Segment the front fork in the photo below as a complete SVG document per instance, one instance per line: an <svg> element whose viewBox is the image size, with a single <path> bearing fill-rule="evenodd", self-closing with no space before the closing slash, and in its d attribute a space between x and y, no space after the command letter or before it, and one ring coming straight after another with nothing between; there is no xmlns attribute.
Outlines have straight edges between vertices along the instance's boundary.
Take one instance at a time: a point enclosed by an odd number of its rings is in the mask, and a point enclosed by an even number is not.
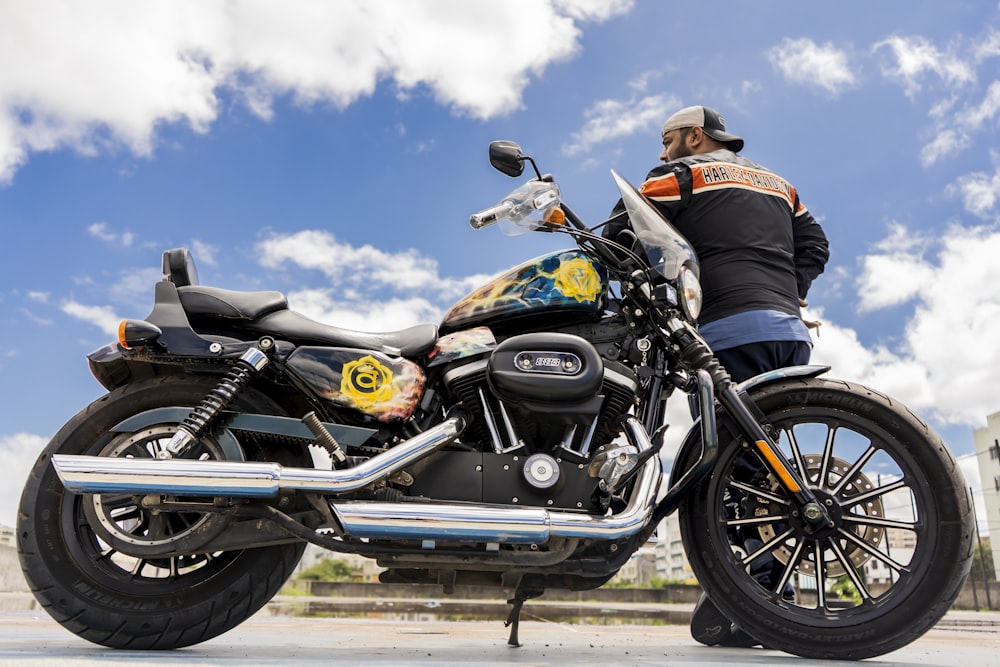
<svg viewBox="0 0 1000 667"><path fill-rule="evenodd" d="M705 382L711 382L717 400L724 410L736 423L738 429L759 454L766 468L785 490L807 525L816 528L831 525L830 515L761 424L734 386L728 374L715 357L707 344L689 324L675 318L668 322L666 329L670 336L680 347L680 356L687 366L695 370L698 386L703 387ZM700 401L703 424L706 417L705 401ZM701 388L700 396L706 392Z"/></svg>

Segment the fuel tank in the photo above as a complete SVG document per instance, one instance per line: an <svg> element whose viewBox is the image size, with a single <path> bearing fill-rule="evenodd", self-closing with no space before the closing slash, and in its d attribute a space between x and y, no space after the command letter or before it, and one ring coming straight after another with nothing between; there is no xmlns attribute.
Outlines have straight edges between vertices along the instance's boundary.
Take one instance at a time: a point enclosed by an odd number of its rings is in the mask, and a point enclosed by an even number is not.
<svg viewBox="0 0 1000 667"><path fill-rule="evenodd" d="M532 326L545 326L546 317L554 323L565 324L599 318L607 305L608 277L606 270L582 250L566 250L541 256L513 268L460 300L445 315L439 330L443 333L479 326L487 326L496 331L510 331Z"/></svg>

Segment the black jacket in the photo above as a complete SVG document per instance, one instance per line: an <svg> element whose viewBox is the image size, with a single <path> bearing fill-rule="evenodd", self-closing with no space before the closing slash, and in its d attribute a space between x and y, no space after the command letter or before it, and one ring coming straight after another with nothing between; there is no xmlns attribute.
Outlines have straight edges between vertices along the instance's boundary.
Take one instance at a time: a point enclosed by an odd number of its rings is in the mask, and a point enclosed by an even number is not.
<svg viewBox="0 0 1000 667"><path fill-rule="evenodd" d="M821 227L800 201L795 189L785 180L762 167L728 150L723 149L676 160L653 169L640 189L691 243L699 259L704 300L699 323L703 324L742 312L754 310L775 310L798 316L800 312L798 298L805 298L812 282L822 272L829 257L828 241ZM624 223L609 224L606 235L614 239Z"/></svg>

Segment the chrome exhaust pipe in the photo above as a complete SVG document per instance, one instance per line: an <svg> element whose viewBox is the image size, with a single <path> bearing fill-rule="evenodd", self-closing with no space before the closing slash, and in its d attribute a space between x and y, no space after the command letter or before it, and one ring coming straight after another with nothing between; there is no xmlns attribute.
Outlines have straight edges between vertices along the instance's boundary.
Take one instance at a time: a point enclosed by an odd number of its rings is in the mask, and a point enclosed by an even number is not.
<svg viewBox="0 0 1000 667"><path fill-rule="evenodd" d="M465 427L465 418L459 414L449 418L440 424L354 467L340 470L322 470L307 468L291 468L268 462L207 461L184 459L133 459L57 454L52 457L53 466L65 488L73 493L104 493L221 496L260 498L276 497L281 490L316 491L326 493L340 493L359 489L401 470L455 439Z"/></svg>
<svg viewBox="0 0 1000 667"><path fill-rule="evenodd" d="M347 502L330 502L331 507L345 532L352 537L452 542L463 541L514 544L541 544L554 537L612 540L630 536L638 532L649 521L659 488L661 476L659 458L654 456L647 461L639 473L628 504L623 511L615 515L597 516L580 513L533 508L486 507L470 504ZM630 416L626 421L626 433L641 452L652 446L642 425Z"/></svg>
<svg viewBox="0 0 1000 667"><path fill-rule="evenodd" d="M456 438L466 424L459 415L355 467L332 471L285 467L272 463L181 460L129 459L54 454L52 462L65 488L71 492L255 497L262 498L275 497L282 489L334 493L356 490L400 470ZM511 544L543 544L553 537L612 540L634 535L649 522L662 477L658 457L651 457L639 472L627 507L616 515L597 516L567 511L451 503L330 502L330 507L347 535L358 538L405 539L433 542L481 542ZM647 433L637 420L629 416L625 424L625 433L641 453L651 446Z"/></svg>

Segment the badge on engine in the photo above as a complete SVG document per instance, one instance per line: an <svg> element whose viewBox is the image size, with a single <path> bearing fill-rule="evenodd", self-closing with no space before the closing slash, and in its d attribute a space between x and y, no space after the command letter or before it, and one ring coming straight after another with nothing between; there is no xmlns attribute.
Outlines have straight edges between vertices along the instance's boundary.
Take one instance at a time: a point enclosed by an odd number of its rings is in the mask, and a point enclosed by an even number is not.
<svg viewBox="0 0 1000 667"><path fill-rule="evenodd" d="M582 362L577 355L565 352L541 351L521 351L514 358L515 367L522 372L568 375L576 375L582 368Z"/></svg>

